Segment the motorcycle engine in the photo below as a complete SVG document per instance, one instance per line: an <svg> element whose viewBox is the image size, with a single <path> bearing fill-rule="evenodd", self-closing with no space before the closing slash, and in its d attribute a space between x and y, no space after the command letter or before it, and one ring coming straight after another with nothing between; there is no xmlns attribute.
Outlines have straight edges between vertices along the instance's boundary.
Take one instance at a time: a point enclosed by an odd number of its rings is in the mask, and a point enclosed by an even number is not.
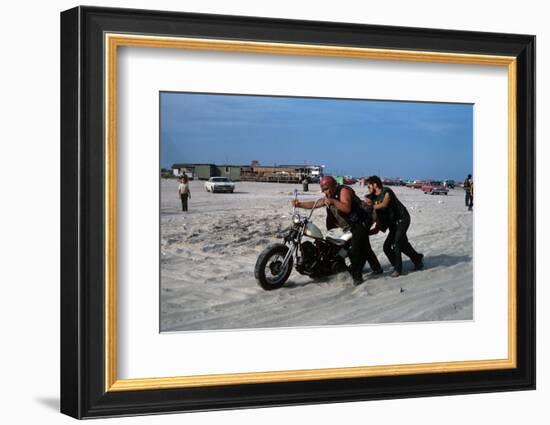
<svg viewBox="0 0 550 425"><path fill-rule="evenodd" d="M300 248L301 254L296 265L296 270L300 273L310 275L315 272L318 261L317 249L313 243L309 241L301 243Z"/></svg>

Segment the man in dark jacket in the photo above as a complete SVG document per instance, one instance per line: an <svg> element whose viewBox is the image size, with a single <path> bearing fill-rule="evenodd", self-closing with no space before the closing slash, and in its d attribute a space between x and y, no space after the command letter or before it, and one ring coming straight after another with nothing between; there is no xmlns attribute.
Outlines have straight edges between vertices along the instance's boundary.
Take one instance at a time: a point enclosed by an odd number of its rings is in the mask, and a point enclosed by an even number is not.
<svg viewBox="0 0 550 425"><path fill-rule="evenodd" d="M326 206L327 210L327 229L338 227L352 232L350 259L351 264L350 271L355 286L363 282L362 270L367 260L372 270L372 274L378 274L383 272L380 264L370 245L369 236L369 230L372 223L368 215L362 207L361 201L350 187L343 185L338 185L335 179L330 176L325 176L320 180L321 191L325 194L325 198L315 201L308 201L304 202L294 201L294 205L299 208L312 209L310 208Z"/></svg>
<svg viewBox="0 0 550 425"><path fill-rule="evenodd" d="M406 233L410 224L410 215L405 207L390 188L384 186L378 176L372 176L367 179L368 189L372 196L374 203L373 207L380 225L377 228L384 231L389 228L388 235L384 243L383 249L394 269L391 277L399 277L402 273L402 262L401 253L403 253L411 259L415 267L415 271L423 268L423 255L415 251L408 240Z"/></svg>
<svg viewBox="0 0 550 425"><path fill-rule="evenodd" d="M465 204L469 211L471 211L473 206L473 184L472 175L470 174L469 173L465 180L463 185L465 193Z"/></svg>

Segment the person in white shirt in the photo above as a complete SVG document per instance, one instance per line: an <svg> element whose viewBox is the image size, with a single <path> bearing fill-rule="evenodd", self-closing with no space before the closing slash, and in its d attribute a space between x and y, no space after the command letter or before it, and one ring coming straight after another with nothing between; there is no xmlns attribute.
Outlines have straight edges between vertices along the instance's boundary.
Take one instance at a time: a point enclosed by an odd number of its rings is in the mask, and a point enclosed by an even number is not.
<svg viewBox="0 0 550 425"><path fill-rule="evenodd" d="M191 199L191 194L189 186L188 176L184 174L180 179L180 183L178 187L178 193L181 200L182 207L182 211L188 211L188 199Z"/></svg>

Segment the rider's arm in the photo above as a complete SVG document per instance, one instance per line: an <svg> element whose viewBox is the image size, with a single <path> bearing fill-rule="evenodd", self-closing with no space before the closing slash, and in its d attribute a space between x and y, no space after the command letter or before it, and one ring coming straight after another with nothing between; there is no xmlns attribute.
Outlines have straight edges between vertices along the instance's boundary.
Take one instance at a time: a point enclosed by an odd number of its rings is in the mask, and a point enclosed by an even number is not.
<svg viewBox="0 0 550 425"><path fill-rule="evenodd" d="M319 208L324 206L323 198L321 198L316 201L306 201L302 202L297 200L293 200L293 204L298 208L308 209Z"/></svg>
<svg viewBox="0 0 550 425"><path fill-rule="evenodd" d="M383 201L380 203L374 205L374 208L375 210L387 208L389 206L390 202L390 197L389 193L386 193L384 196Z"/></svg>

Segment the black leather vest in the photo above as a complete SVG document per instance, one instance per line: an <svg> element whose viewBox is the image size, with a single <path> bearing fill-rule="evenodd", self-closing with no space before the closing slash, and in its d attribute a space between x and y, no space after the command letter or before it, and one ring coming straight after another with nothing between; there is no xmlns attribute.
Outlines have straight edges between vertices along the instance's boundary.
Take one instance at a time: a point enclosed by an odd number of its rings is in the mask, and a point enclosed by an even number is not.
<svg viewBox="0 0 550 425"><path fill-rule="evenodd" d="M340 227L344 229L353 227L359 224L365 223L368 228L370 225L366 211L363 209L361 201L352 188L344 185L338 185L335 194L333 198L339 201L340 199L342 189L346 188L352 192L352 202L351 211L347 214L340 211L333 206L327 207L327 227L328 229L336 227Z"/></svg>

